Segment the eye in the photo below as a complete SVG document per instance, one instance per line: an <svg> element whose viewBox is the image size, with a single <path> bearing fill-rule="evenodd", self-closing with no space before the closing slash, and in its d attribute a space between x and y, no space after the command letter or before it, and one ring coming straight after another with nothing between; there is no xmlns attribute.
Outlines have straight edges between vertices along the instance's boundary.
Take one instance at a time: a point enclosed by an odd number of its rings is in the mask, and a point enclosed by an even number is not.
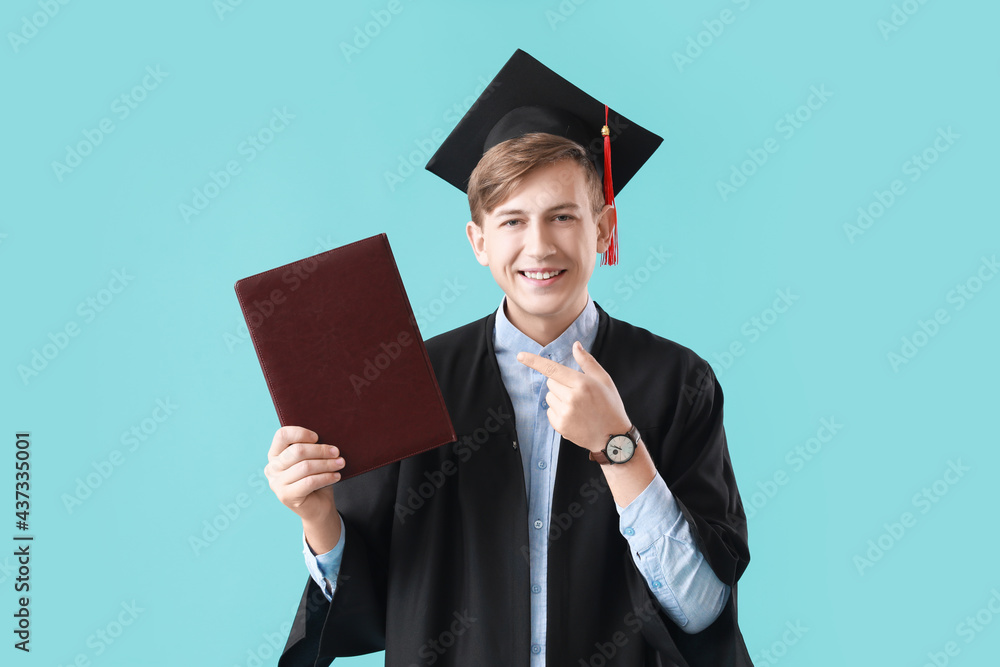
<svg viewBox="0 0 1000 667"><path fill-rule="evenodd" d="M513 226L520 223L520 220L516 219L510 219L501 223L501 227Z"/></svg>
<svg viewBox="0 0 1000 667"><path fill-rule="evenodd" d="M569 214L561 214L556 216L556 220L561 221L570 221L574 220L574 216L573 216Z"/></svg>

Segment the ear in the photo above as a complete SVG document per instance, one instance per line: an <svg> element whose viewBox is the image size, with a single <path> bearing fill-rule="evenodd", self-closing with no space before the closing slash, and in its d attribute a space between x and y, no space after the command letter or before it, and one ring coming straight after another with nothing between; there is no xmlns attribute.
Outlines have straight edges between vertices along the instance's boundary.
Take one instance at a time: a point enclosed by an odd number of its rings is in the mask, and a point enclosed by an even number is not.
<svg viewBox="0 0 1000 667"><path fill-rule="evenodd" d="M607 251L611 241L611 221L616 213L612 206L606 204L597 217L597 243L596 252L602 254Z"/></svg>
<svg viewBox="0 0 1000 667"><path fill-rule="evenodd" d="M485 241L483 229L473 221L468 221L466 228L467 236L477 260L483 266L488 266L489 262L488 256L485 250Z"/></svg>

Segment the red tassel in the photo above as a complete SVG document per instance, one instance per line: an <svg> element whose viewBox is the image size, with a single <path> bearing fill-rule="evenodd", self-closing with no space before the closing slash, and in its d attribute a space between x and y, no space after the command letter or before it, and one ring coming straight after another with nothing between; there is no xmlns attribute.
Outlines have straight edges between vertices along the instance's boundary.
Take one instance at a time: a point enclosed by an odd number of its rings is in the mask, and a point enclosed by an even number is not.
<svg viewBox="0 0 1000 667"><path fill-rule="evenodd" d="M604 138L604 177L603 184L604 188L605 204L612 207L609 212L610 220L610 244L602 259L602 265L616 265L618 256L617 219L611 170L610 133L608 125L608 106L605 104L605 124L601 131Z"/></svg>

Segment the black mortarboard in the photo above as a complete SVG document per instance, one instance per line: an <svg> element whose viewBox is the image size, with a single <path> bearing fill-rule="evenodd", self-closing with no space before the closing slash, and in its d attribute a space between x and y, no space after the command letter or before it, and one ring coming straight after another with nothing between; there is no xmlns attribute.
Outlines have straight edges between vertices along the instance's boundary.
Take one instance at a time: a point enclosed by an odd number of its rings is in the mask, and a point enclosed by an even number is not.
<svg viewBox="0 0 1000 667"><path fill-rule="evenodd" d="M485 152L503 141L531 132L544 132L566 137L582 145L587 151L604 181L606 203L614 205L614 197L656 150L663 139L613 111L521 50L517 50L464 116L427 163L425 168L465 192L470 175ZM613 265L617 258L616 218L612 217L612 243L602 262ZM612 181L610 159L612 151L614 156Z"/></svg>

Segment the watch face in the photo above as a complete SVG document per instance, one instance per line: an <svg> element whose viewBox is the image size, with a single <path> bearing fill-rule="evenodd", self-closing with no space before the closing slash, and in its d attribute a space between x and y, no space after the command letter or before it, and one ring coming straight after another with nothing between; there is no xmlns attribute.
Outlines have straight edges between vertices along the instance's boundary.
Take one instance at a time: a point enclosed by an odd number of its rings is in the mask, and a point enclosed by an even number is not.
<svg viewBox="0 0 1000 667"><path fill-rule="evenodd" d="M631 439L624 435L620 435L611 439L606 448L606 455L608 459L614 463L624 463L630 460L634 454L635 446Z"/></svg>

